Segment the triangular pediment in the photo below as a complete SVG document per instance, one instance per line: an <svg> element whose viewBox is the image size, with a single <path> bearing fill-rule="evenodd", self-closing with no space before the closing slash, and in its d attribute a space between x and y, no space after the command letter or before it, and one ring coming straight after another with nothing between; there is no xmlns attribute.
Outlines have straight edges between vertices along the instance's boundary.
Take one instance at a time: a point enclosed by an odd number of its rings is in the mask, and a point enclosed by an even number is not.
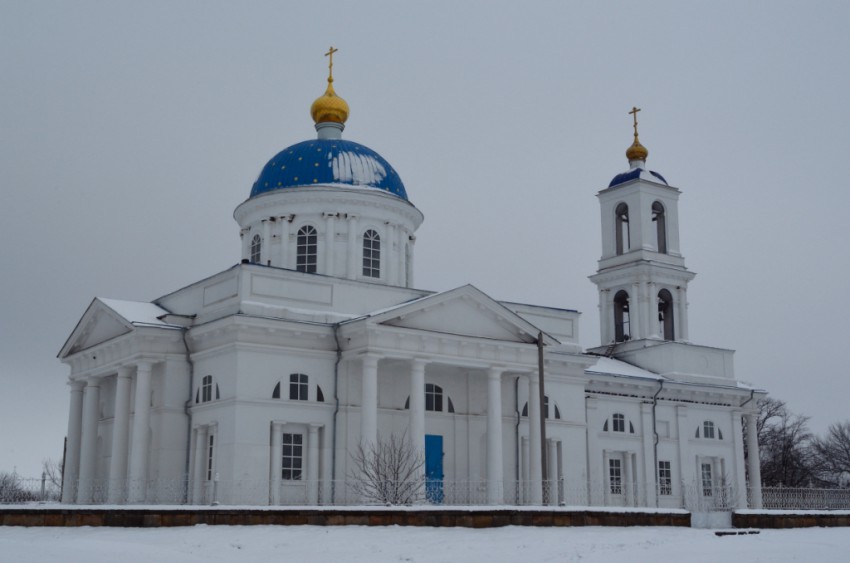
<svg viewBox="0 0 850 563"><path fill-rule="evenodd" d="M124 318L100 300L95 298L85 312L60 352L59 357L63 358L133 331L133 325L129 320Z"/></svg>
<svg viewBox="0 0 850 563"><path fill-rule="evenodd" d="M519 343L532 343L536 341L539 329L485 294L473 286L467 285L456 289L428 296L406 304L372 315L369 320L374 324L397 327L429 332ZM558 341L544 333L544 343L557 345Z"/></svg>

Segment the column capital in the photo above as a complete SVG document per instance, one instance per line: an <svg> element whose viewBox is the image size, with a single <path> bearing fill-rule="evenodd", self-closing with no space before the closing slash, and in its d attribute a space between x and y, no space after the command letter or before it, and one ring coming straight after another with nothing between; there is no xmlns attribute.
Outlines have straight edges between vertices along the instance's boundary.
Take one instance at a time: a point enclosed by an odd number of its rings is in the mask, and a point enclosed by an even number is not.
<svg viewBox="0 0 850 563"><path fill-rule="evenodd" d="M85 378L85 388L95 388L100 386L101 382L101 378L94 376L89 376Z"/></svg>
<svg viewBox="0 0 850 563"><path fill-rule="evenodd" d="M366 354L361 357L363 364L364 368L368 367L366 366L377 368L378 363L380 359L379 355L373 354Z"/></svg>
<svg viewBox="0 0 850 563"><path fill-rule="evenodd" d="M489 378L494 379L500 379L504 372L507 371L507 368L500 366L490 366L487 370Z"/></svg>
<svg viewBox="0 0 850 563"><path fill-rule="evenodd" d="M144 359L137 361L135 365L137 372L142 371L151 371L155 361L150 359Z"/></svg>
<svg viewBox="0 0 850 563"><path fill-rule="evenodd" d="M316 433L318 430L324 426L324 424L320 423L309 423L308 427L308 431L312 434L312 433Z"/></svg>
<svg viewBox="0 0 850 563"><path fill-rule="evenodd" d="M67 383L71 389L72 394L73 393L77 392L81 393L86 384L86 380L81 380L71 380Z"/></svg>
<svg viewBox="0 0 850 563"><path fill-rule="evenodd" d="M117 368L117 378L130 378L132 375L132 370L131 366L127 365L122 365Z"/></svg>

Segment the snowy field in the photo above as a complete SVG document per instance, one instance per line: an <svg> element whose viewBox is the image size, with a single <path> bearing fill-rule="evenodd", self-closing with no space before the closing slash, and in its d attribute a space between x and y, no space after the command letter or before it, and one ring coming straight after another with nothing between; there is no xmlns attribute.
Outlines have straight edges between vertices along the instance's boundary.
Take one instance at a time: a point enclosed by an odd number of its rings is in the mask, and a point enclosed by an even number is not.
<svg viewBox="0 0 850 563"><path fill-rule="evenodd" d="M526 561L545 562L679 562L837 562L850 560L850 528L817 528L782 530L763 530L757 535L717 537L711 530L651 527L615 528L590 527L556 528L508 527L478 530L458 528L426 528L422 527L212 526L201 525L193 527L139 529L133 528L42 528L0 527L0 563L50 562L123 563L173 562L190 563L269 561L296 562L443 562L486 563Z"/></svg>

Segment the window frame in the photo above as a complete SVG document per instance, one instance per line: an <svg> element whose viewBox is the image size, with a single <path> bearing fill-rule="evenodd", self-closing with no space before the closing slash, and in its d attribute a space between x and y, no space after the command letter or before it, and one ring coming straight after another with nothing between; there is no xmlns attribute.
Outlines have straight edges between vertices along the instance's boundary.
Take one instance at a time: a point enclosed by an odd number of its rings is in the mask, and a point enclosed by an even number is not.
<svg viewBox="0 0 850 563"><path fill-rule="evenodd" d="M296 270L305 273L316 273L318 261L318 230L313 226L308 224L300 227L296 234Z"/></svg>
<svg viewBox="0 0 850 563"><path fill-rule="evenodd" d="M262 239L259 234L255 234L251 239L250 248L250 253L249 262L253 264L260 264L262 256Z"/></svg>
<svg viewBox="0 0 850 563"><path fill-rule="evenodd" d="M715 439L715 431L716 427L713 421L707 420L703 422L703 438L708 439Z"/></svg>
<svg viewBox="0 0 850 563"><path fill-rule="evenodd" d="M215 444L215 433L209 433L206 446L206 480L209 481L213 480Z"/></svg>
<svg viewBox="0 0 850 563"><path fill-rule="evenodd" d="M614 413L612 416L612 431L615 432L625 433L625 418L624 414L620 413Z"/></svg>
<svg viewBox="0 0 850 563"><path fill-rule="evenodd" d="M701 465L701 481L703 496L708 497L713 497L713 487L712 464L704 461Z"/></svg>
<svg viewBox="0 0 850 563"><path fill-rule="evenodd" d="M213 379L211 375L206 375L202 378L201 391L201 403L206 403L212 401L212 397Z"/></svg>
<svg viewBox="0 0 850 563"><path fill-rule="evenodd" d="M656 200L651 207L651 211L652 221L656 223L656 246L657 252L664 254L668 254L667 243L667 231L666 210L664 206L660 201Z"/></svg>
<svg viewBox="0 0 850 563"><path fill-rule="evenodd" d="M374 229L368 229L363 233L362 242L362 276L378 280L381 276L381 235Z"/></svg>
<svg viewBox="0 0 850 563"><path fill-rule="evenodd" d="M609 489L611 494L619 495L623 494L622 469L622 460L617 458L609 459L608 475L609 479Z"/></svg>
<svg viewBox="0 0 850 563"><path fill-rule="evenodd" d="M671 461L663 460L658 460L658 494L665 496L672 495L672 465Z"/></svg>
<svg viewBox="0 0 850 563"><path fill-rule="evenodd" d="M292 373L289 377L289 400L302 401L309 401L309 376L302 373Z"/></svg>
<svg viewBox="0 0 850 563"><path fill-rule="evenodd" d="M302 433L292 432L283 432L281 438L281 479L284 481L302 481L304 470L304 438Z"/></svg>
<svg viewBox="0 0 850 563"><path fill-rule="evenodd" d="M629 294L626 290L622 289L617 291L613 299L614 319L614 342L625 342L631 339L630 312L630 298Z"/></svg>

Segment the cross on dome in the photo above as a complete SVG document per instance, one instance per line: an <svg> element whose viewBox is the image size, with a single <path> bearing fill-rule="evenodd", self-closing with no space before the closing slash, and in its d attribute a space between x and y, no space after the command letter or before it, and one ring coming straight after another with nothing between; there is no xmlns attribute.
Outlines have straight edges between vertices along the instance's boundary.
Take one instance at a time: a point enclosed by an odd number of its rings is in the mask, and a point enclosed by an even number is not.
<svg viewBox="0 0 850 563"><path fill-rule="evenodd" d="M633 116L634 138L633 144L627 149L626 154L628 160L634 166L639 162L645 162L648 156L648 150L639 141L637 124L638 126L637 113L642 110L633 105L632 110L628 113Z"/></svg>

